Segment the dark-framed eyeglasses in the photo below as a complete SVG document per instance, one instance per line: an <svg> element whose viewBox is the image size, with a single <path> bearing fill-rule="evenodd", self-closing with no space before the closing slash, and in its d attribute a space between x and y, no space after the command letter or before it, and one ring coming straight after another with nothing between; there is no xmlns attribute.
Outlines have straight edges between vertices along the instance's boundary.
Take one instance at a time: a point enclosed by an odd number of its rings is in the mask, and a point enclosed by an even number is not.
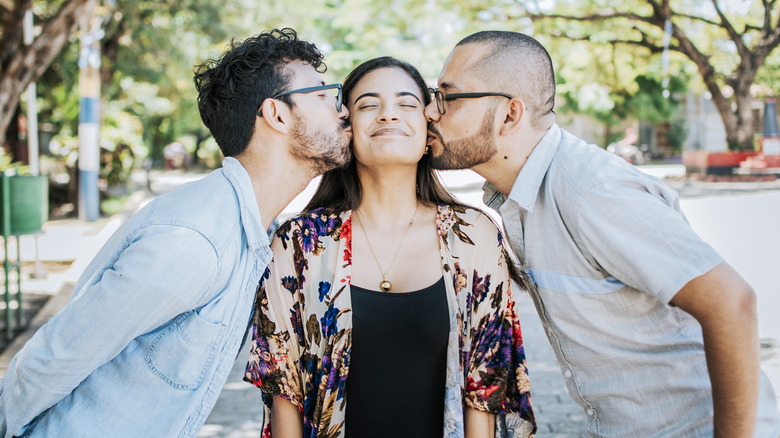
<svg viewBox="0 0 780 438"><path fill-rule="evenodd" d="M505 97L510 99L514 98L512 96L504 93L488 92L453 93L445 93L437 88L429 88L432 98L436 102L437 108L440 114L445 114L447 110L447 102L458 99L467 98L478 98L492 96L496 96Z"/></svg>
<svg viewBox="0 0 780 438"><path fill-rule="evenodd" d="M336 101L335 104L337 112L342 112L342 84L328 84L318 86L302 88L281 92L271 97L276 100L280 97L295 94L305 94L318 91L336 89L335 96ZM257 112L258 116L262 117L262 109Z"/></svg>

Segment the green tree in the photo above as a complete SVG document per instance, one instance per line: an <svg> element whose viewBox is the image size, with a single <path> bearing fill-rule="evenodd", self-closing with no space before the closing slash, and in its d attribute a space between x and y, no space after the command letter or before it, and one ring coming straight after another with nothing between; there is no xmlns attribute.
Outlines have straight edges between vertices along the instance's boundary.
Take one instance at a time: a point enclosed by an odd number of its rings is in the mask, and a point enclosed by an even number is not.
<svg viewBox="0 0 780 438"><path fill-rule="evenodd" d="M541 33L570 40L587 41L596 45L617 45L631 47L635 53L648 57L662 54L665 47L684 56L695 66L700 78L710 95L724 123L729 148L739 150L753 149L753 114L751 108L751 87L757 80L773 74L772 70L762 71L774 49L780 44L780 11L775 0L764 0L750 3L746 10L740 10L738 2L700 1L692 2L664 0L638 0L626 1L602 0L591 2L564 1L557 1L551 12L541 11L531 2L525 2L528 7L522 16L532 19ZM671 40L665 46L664 37L667 26Z"/></svg>
<svg viewBox="0 0 780 438"><path fill-rule="evenodd" d="M192 80L193 66L202 61L217 46L224 46L231 25L228 16L221 13L221 8L233 1L194 0L175 2L159 2L136 0L124 0L104 14L103 28L106 34L101 41L101 85L102 119L101 142L108 146L125 143L131 146L138 157L152 156L158 163L162 164L162 149L167 144L182 137L192 138L191 147L198 148L209 135L199 118L196 103L196 94ZM79 41L72 41L38 80L39 99L40 119L56 124L60 128L60 141L75 144L78 121L78 67Z"/></svg>
<svg viewBox="0 0 780 438"><path fill-rule="evenodd" d="M0 3L0 144L4 141L6 132L22 95L29 85L37 80L49 66L69 40L70 36L76 31L80 17L91 14L97 5L97 0L67 0L63 2L47 2L36 9L35 19L39 24L41 30L31 45L27 46L23 43L23 26L25 13L33 7L32 0L15 0Z"/></svg>

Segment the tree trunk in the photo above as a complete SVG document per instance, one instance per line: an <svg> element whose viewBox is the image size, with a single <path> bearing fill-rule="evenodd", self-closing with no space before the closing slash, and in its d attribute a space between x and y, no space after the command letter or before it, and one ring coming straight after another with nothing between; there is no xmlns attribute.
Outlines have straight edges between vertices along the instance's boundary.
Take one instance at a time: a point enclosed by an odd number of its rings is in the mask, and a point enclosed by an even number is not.
<svg viewBox="0 0 780 438"><path fill-rule="evenodd" d="M101 49L102 59L100 75L101 77L101 89L109 89L115 72L115 66L118 59L120 46L119 41L128 29L127 21L121 13L118 19L110 29L106 29L106 35L101 41Z"/></svg>
<svg viewBox="0 0 780 438"><path fill-rule="evenodd" d="M733 139L727 134L727 142L730 150L743 151L752 151L754 148L754 137L756 133L754 130L754 115L751 106L752 98L748 89L737 97L735 94L736 112L735 116L737 120L733 135Z"/></svg>
<svg viewBox="0 0 780 438"><path fill-rule="evenodd" d="M98 0L67 0L62 6L55 16L44 24L41 33L30 46L23 46L20 38L15 41L6 39L5 35L15 35L22 29L23 19L17 22L5 23L3 30L4 37L3 41L4 49L9 51L2 54L4 61L0 78L0 143L4 140L6 130L13 117L14 110L18 104L21 96L30 84L36 80L49 66L68 41L69 37L75 32L81 17L91 15ZM28 8L31 2L16 2L18 7ZM23 16L25 10L17 11Z"/></svg>
<svg viewBox="0 0 780 438"><path fill-rule="evenodd" d="M660 53L668 49L682 53L696 65L725 126L728 148L734 150L752 150L754 133L750 88L754 81L758 70L765 62L770 53L780 45L780 22L777 18L776 0L763 0L764 15L761 26L742 24L742 34L737 30L715 0L711 2L718 19L692 16L672 10L670 0L645 0L652 9L652 13L643 15L630 11L611 10L605 6L605 11L588 15L547 14L526 12L525 16L533 20L550 19L561 19L573 22L593 23L627 19L656 27L665 32L667 20L671 20L672 37L678 44L668 45L636 25L632 25L635 32L639 32L641 39L621 37L612 41L646 48L653 53ZM722 82L712 63L711 54L703 53L686 34L686 30L699 30L701 25L714 26L720 29L734 45L738 63L735 69L725 77L725 82L735 91L731 100L723 95L721 89ZM565 32L561 36L574 40L583 40L582 36L571 36ZM688 27L687 22L695 22L696 26ZM759 30L759 35L747 34ZM678 23L687 25L681 27Z"/></svg>

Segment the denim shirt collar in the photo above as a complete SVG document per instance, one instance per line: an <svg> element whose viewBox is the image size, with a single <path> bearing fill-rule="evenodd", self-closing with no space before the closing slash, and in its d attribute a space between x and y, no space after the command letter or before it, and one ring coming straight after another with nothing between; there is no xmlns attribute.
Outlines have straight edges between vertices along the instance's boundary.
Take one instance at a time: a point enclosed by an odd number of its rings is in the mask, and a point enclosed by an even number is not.
<svg viewBox="0 0 780 438"><path fill-rule="evenodd" d="M258 205L253 188L251 179L248 173L238 160L233 157L226 157L222 164L223 173L233 186L238 199L240 211L241 221L247 240L250 251L260 254L270 247L271 237L278 227L278 223L275 219L267 231L264 233L259 230L263 230L263 223Z"/></svg>

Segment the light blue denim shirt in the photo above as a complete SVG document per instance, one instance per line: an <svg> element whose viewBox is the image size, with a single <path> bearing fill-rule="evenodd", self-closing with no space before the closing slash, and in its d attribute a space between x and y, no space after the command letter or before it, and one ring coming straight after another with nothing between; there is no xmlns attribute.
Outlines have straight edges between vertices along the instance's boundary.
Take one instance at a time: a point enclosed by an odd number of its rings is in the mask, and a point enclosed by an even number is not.
<svg viewBox="0 0 780 438"><path fill-rule="evenodd" d="M531 294L562 371L570 396L583 408L592 437L713 437L712 391L706 361L701 326L691 315L669 304L676 293L690 281L722 263L723 259L691 229L680 208L678 194L657 178L644 174L621 158L580 140L554 124L536 147L516 179L508 198L486 183L484 203L500 212L510 244L537 287ZM777 437L780 432L780 421L771 384L762 372L759 398L758 417L755 437Z"/></svg>
<svg viewBox="0 0 780 438"><path fill-rule="evenodd" d="M18 435L34 437L195 437L213 407L239 351L250 322L257 285L271 257L269 232L264 231L250 176L235 158L227 158L220 169L203 178L155 199L119 228L83 273L66 308L44 325L13 359L4 378L0 382L0 435L7 437Z"/></svg>

